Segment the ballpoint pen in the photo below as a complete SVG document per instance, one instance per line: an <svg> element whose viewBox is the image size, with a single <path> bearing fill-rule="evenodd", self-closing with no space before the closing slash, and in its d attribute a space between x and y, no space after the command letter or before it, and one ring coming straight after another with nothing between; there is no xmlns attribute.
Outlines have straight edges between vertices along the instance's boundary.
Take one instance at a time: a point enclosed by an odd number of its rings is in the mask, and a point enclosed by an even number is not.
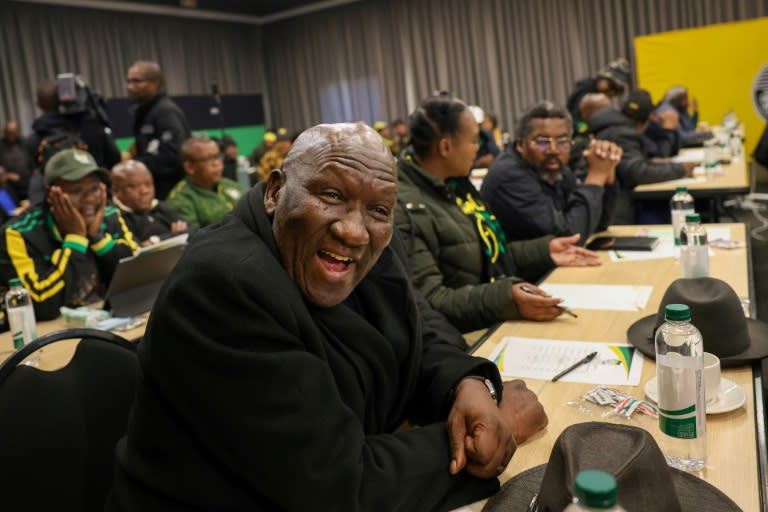
<svg viewBox="0 0 768 512"><path fill-rule="evenodd" d="M574 318L578 318L578 315L568 308L563 306L555 306L557 307L564 313L569 315L573 317ZM534 295L539 295L533 291L530 287L529 289L527 286L521 286L522 291L529 294Z"/></svg>
<svg viewBox="0 0 768 512"><path fill-rule="evenodd" d="M590 362L597 354L596 350L575 363L563 370L551 379L551 382L556 382L561 378L574 370L579 367Z"/></svg>

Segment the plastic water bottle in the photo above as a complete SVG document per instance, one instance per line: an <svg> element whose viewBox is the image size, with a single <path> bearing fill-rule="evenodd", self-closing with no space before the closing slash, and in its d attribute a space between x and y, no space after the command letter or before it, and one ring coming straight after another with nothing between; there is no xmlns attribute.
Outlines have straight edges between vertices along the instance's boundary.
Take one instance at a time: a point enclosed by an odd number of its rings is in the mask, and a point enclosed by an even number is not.
<svg viewBox="0 0 768 512"><path fill-rule="evenodd" d="M243 189L243 190L247 190L251 188L250 179L249 164L247 159L244 155L239 155L237 159L238 163L237 168L237 180L239 184Z"/></svg>
<svg viewBox="0 0 768 512"><path fill-rule="evenodd" d="M575 497L573 503L564 509L564 512L579 512L590 511L613 512L625 512L624 508L617 504L617 483L613 476L605 472L596 470L580 471L574 482Z"/></svg>
<svg viewBox="0 0 768 512"><path fill-rule="evenodd" d="M681 249L680 260L682 265L684 278L709 277L709 258L707 236L706 229L701 224L700 215L696 213L692 214L687 214L685 218L685 224L681 231Z"/></svg>
<svg viewBox="0 0 768 512"><path fill-rule="evenodd" d="M713 176L721 172L720 165L721 150L716 141L705 141L704 150L704 168L707 176Z"/></svg>
<svg viewBox="0 0 768 512"><path fill-rule="evenodd" d="M703 380L703 340L700 332L691 322L691 314L689 306L682 304L667 304L665 308L665 321L657 331L655 337L656 363L658 393L659 425L661 432L660 446L669 464L684 471L698 471L704 468L706 456L706 411L705 392Z"/></svg>
<svg viewBox="0 0 768 512"><path fill-rule="evenodd" d="M743 142L741 137L738 133L734 132L730 134L729 145L731 157L735 159L741 157L742 147Z"/></svg>
<svg viewBox="0 0 768 512"><path fill-rule="evenodd" d="M37 339L36 326L36 321L33 306L28 292L22 285L20 279L14 278L9 281L10 288L5 297L6 310L8 317L10 330L13 342L14 349L19 349ZM39 359L28 359L26 364L36 366Z"/></svg>
<svg viewBox="0 0 768 512"><path fill-rule="evenodd" d="M672 197L670 201L671 217L674 239L676 247L680 245L680 232L684 225L686 215L695 213L694 204L694 199L685 186L680 186L676 188L676 192Z"/></svg>

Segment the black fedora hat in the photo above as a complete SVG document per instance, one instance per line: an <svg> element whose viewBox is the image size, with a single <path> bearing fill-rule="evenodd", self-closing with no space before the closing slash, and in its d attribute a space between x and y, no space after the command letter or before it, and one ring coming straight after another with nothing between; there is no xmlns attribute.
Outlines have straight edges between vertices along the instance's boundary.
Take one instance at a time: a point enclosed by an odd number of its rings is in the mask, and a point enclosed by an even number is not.
<svg viewBox="0 0 768 512"><path fill-rule="evenodd" d="M618 502L629 512L663 511L668 512L728 512L741 510L733 501L716 488L698 477L670 467L651 434L637 427L597 422L588 422L570 426L561 433L552 450L548 463L528 470L510 479L485 505L482 512L560 512L572 501L576 476L580 471L597 469L613 475L618 485Z"/></svg>
<svg viewBox="0 0 768 512"><path fill-rule="evenodd" d="M691 310L692 322L701 332L705 351L715 354L720 358L722 366L727 367L748 364L756 360L768 357L768 324L763 322L745 317L739 297L729 285L721 280L709 277L688 279L679 279L673 282L666 291L659 306L657 314L644 317L631 325L627 332L628 340L646 356L655 358L655 350L654 335L656 330L664 321L664 307L668 304L687 304Z"/></svg>

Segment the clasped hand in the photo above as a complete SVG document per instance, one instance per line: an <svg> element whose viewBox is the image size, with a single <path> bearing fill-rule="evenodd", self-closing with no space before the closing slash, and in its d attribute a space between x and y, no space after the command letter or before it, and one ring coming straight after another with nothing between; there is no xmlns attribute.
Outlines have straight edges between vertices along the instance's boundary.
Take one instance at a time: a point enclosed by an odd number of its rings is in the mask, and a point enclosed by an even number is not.
<svg viewBox="0 0 768 512"><path fill-rule="evenodd" d="M491 478L496 476L507 466L518 444L523 442L547 424L547 417L535 394L526 388L524 381L517 380L505 383L502 402L499 406L491 397L488 390L483 383L475 379L463 379L456 388L454 404L449 414L447 423L451 453L450 474L456 474L465 468L470 475L482 478Z"/></svg>

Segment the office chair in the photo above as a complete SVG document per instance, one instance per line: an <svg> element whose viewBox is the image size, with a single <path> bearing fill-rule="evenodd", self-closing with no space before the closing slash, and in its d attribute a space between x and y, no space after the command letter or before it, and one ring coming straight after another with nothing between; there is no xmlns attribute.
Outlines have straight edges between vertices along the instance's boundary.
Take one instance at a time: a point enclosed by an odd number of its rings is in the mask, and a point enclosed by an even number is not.
<svg viewBox="0 0 768 512"><path fill-rule="evenodd" d="M138 378L138 360L134 344L112 333L90 329L67 329L44 336L19 350L0 367L0 478L3 502L25 510L92 511L103 510L105 497L112 483L115 444L124 435ZM63 368L50 372L18 364L35 351L56 341L82 338L71 361Z"/></svg>

